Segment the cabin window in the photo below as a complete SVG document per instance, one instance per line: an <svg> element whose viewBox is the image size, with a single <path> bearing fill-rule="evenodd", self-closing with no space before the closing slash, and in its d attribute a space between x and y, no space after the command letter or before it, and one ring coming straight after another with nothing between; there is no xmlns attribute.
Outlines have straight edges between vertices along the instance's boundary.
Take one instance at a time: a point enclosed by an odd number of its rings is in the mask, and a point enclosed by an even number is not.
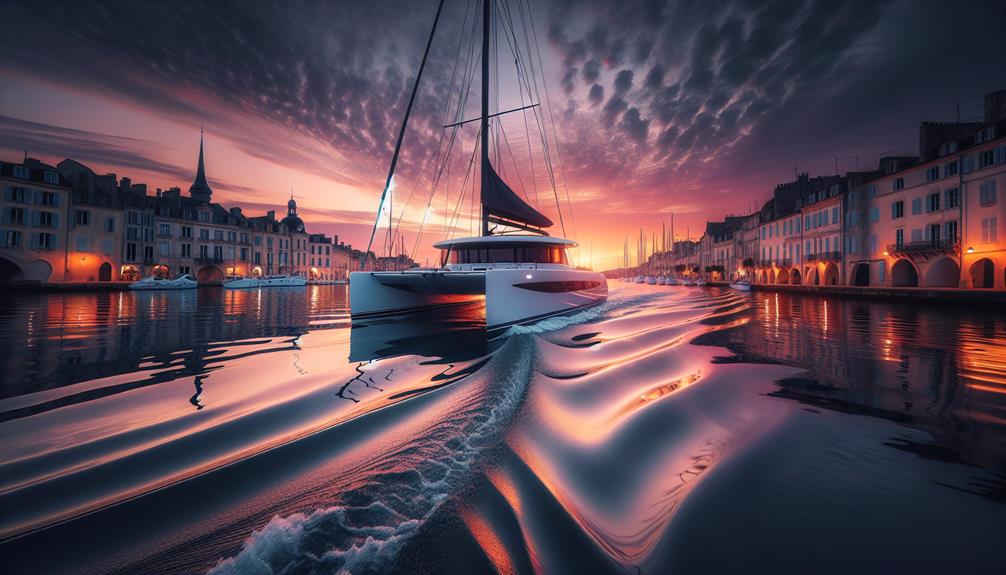
<svg viewBox="0 0 1006 575"><path fill-rule="evenodd" d="M489 248L467 248L461 247L441 250L440 259L440 265L455 264L500 263L548 263L568 265L565 249L561 247L529 246L501 246Z"/></svg>

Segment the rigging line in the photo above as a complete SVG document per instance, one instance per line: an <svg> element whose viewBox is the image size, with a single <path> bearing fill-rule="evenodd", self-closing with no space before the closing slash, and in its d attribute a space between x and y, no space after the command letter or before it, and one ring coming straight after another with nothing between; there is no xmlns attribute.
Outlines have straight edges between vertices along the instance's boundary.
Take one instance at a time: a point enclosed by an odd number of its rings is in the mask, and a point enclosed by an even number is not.
<svg viewBox="0 0 1006 575"><path fill-rule="evenodd" d="M365 270L367 261L380 218L380 211L391 184L407 125L418 89L422 73L425 67L445 0L440 0L434 21L425 49L421 63L400 130L385 186L382 192L381 199L368 245L361 262L361 270Z"/></svg>
<svg viewBox="0 0 1006 575"><path fill-rule="evenodd" d="M548 83L545 78L539 43L537 37L533 19L533 15L528 6L528 15L534 40L535 47L539 63L539 69L542 74L542 82L545 88L546 98L548 102L548 114L552 125L553 137L556 147L556 154L559 161L560 171L562 175L563 185L566 194L567 204L574 233L574 240L578 240L575 219L572 209L568 185L566 178L564 167L564 163L562 159L560 145L557 136L557 131L555 126L554 115L548 89Z"/></svg>
<svg viewBox="0 0 1006 575"><path fill-rule="evenodd" d="M529 203L530 199L525 188L516 163L515 158L510 147L508 140L506 136L505 130L501 125L500 127L501 133L503 137L503 141L509 154L522 191L524 194Z"/></svg>
<svg viewBox="0 0 1006 575"><path fill-rule="evenodd" d="M503 8L505 9L506 17L505 24L508 23L510 35L513 39L511 46L515 59L515 67L517 71L519 92L521 100L522 108L524 105L524 84L520 82L522 75L525 83L527 83L527 74L526 65L524 65L519 43L516 36L515 28L509 3L503 2ZM525 130L525 136L528 147L529 163L531 174L531 179L534 192L535 202L535 206L540 209L533 157L531 146L530 132L527 120L527 113L525 109L522 113ZM528 83L528 99L533 102L534 99L530 91L530 86ZM506 37L509 44L510 42L510 37Z"/></svg>

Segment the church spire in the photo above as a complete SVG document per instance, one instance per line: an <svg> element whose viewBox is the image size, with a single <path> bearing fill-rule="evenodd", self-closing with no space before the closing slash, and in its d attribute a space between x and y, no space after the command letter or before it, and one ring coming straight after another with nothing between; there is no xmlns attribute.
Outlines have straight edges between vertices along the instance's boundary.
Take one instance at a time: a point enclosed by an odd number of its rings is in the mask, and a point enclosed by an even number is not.
<svg viewBox="0 0 1006 575"><path fill-rule="evenodd" d="M189 189L190 196L195 199L207 202L211 200L212 191L206 180L204 164L203 139L203 130L201 126L200 135L200 144L197 171L194 182Z"/></svg>

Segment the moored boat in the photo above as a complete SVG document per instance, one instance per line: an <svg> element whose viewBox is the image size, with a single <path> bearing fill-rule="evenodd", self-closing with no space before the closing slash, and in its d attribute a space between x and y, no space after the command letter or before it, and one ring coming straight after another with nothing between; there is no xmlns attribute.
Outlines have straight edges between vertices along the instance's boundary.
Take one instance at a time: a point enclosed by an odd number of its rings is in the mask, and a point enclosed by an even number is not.
<svg viewBox="0 0 1006 575"><path fill-rule="evenodd" d="M225 280L222 284L223 287L229 289L247 289L277 287L302 287L307 285L307 280L301 276L293 275L274 275L270 276L250 277L235 277Z"/></svg>
<svg viewBox="0 0 1006 575"><path fill-rule="evenodd" d="M751 291L751 285L749 281L745 280L740 280L729 284L731 288L740 291Z"/></svg>
<svg viewBox="0 0 1006 575"><path fill-rule="evenodd" d="M183 274L178 277L173 279L161 278L153 276L136 281L129 284L128 288L132 290L170 290L193 289L198 287L198 283L190 274Z"/></svg>

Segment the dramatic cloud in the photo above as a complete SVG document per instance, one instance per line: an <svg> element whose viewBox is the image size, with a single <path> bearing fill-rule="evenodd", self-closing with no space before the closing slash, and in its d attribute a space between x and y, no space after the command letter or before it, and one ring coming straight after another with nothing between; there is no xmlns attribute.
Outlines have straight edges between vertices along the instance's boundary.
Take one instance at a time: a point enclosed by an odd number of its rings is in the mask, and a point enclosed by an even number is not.
<svg viewBox="0 0 1006 575"><path fill-rule="evenodd" d="M1006 17L1006 2L975 0L964 9L952 2L793 0L772 1L643 0L635 2L552 0L533 4L532 10L543 51L540 65L551 85L552 106L562 163L560 188L569 190L584 228L614 235L609 213L617 209L624 228L650 223L671 211L695 221L749 208L794 171L830 170L833 156L861 156L865 168L883 150L913 151L918 121L952 119L955 105L1006 87L1005 40L999 28ZM0 66L6 99L22 78L105 97L187 126L203 125L245 153L356 190L380 190L433 16L436 2L233 1L178 2L9 0L2 3ZM478 84L471 67L479 56L468 49L477 2L448 0L415 108L396 180L422 194L432 178L427 166L451 117L473 117L477 94L461 107L454 87ZM8 118L0 120L0 135L9 150L16 140L46 153L167 174L185 183L190 173L162 160L154 133L137 133L145 142L30 125ZM546 179L539 161L535 180L528 179L528 164L502 167L536 202ZM523 157L539 143L508 128L501 145ZM453 175L462 174L474 139L466 133ZM514 86L503 86L502 103L529 98ZM500 61L507 61L508 44L499 41ZM360 217L328 212L359 226Z"/></svg>

